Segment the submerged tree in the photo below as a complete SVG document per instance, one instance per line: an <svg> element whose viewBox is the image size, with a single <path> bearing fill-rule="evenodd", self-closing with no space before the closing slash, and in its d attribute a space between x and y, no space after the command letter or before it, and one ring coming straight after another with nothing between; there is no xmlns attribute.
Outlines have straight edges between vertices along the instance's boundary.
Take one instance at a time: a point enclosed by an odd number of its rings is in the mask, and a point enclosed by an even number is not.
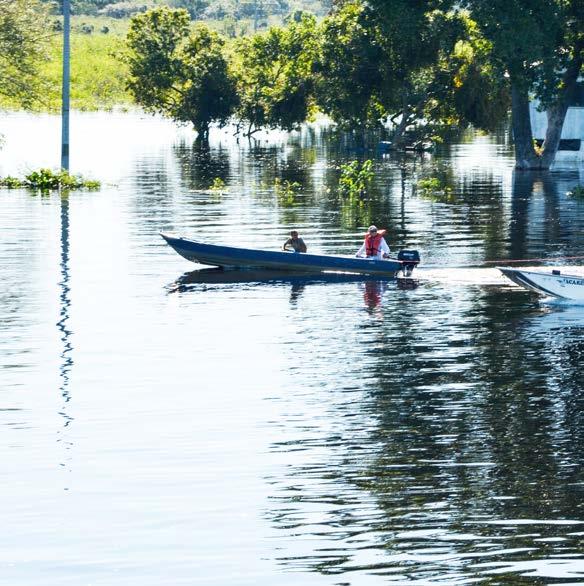
<svg viewBox="0 0 584 586"><path fill-rule="evenodd" d="M42 61L47 59L47 47L49 36L47 29L47 16L45 8L38 0L0 0L0 95L13 105L20 107L29 107L42 96L44 89L43 81L39 75L39 66Z"/></svg>
<svg viewBox="0 0 584 586"><path fill-rule="evenodd" d="M165 7L152 10L132 18L127 37L128 52L125 57L129 67L130 76L128 87L137 102L147 111L164 115L178 122L190 122L203 138L207 135L211 123L225 124L232 114L237 101L234 82L228 70L228 65L223 53L224 42L218 34L200 24L191 32L189 15L184 9L174 10Z"/></svg>
<svg viewBox="0 0 584 586"><path fill-rule="evenodd" d="M394 124L393 140L396 146L403 142L406 129L417 122L425 132L433 132L436 125L458 125L471 123L481 128L492 128L506 113L509 96L489 65L489 46L466 13L458 10L443 11L427 9L426 3L397 0L386 2L352 0L344 2L322 24L316 72L317 99L320 108L346 127L362 127L383 123L387 118Z"/></svg>
<svg viewBox="0 0 584 586"><path fill-rule="evenodd" d="M567 110L576 90L584 58L584 3L580 0L488 0L369 0L368 3L384 24L388 38L394 35L407 55L417 61L417 54L428 57L432 52L426 42L426 22L430 22L437 10L447 13L458 13L465 8L475 25L474 35L487 43L476 54L479 62L463 68L468 83L476 78L480 83L467 86L477 88L471 92L471 98L477 99L474 110L469 112L465 105L468 92L459 92L457 110L472 116L482 114L481 109L486 106L485 113L489 119L498 108L491 107L503 102L506 92L511 95L512 123L516 154L516 166L520 169L548 169L555 159ZM543 149L537 150L534 146L530 117L530 100L537 98L547 113L548 125ZM488 93L489 100L483 98L481 88L493 87L482 83L486 80L494 85L494 94ZM441 104L448 106L448 101L443 99Z"/></svg>
<svg viewBox="0 0 584 586"><path fill-rule="evenodd" d="M513 131L516 151L516 165L518 169L549 168L555 159L567 110L576 90L584 59L584 3L580 0L517 0L510 2L503 0L466 0L462 3L467 6L485 36L493 45L493 62L497 67L500 75L508 78L511 87ZM529 102L532 97L538 98L547 111L548 127L542 151L538 152L534 148L529 109Z"/></svg>

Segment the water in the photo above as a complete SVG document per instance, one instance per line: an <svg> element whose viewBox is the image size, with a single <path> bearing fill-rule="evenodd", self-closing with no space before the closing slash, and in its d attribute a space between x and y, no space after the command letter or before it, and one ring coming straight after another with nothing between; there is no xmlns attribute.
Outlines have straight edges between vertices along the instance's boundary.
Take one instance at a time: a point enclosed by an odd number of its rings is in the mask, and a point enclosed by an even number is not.
<svg viewBox="0 0 584 586"><path fill-rule="evenodd" d="M584 256L584 205L565 196L583 178L570 170L543 176L513 174L512 154L505 137L470 137L431 156L392 158L371 151L378 175L372 201L359 208L338 204L334 189L339 164L362 155L358 148L320 125L293 135L267 134L256 143L236 142L227 131L213 134L209 149L193 144L190 132L157 119L129 114L76 114L72 121L72 168L104 182L101 192L43 196L21 191L0 191L0 452L3 464L0 575L1 584L266 584L584 584L583 435L584 309L578 305L544 302L505 281L493 267L498 260ZM161 228L211 242L276 249L296 227L314 252L354 252L370 222L387 228L391 247L418 247L424 261L417 290L399 290L393 282L353 279L241 278L196 272L157 236ZM58 164L59 123L53 116L10 115L1 121L7 144L0 153L0 176ZM453 194L429 198L411 190L418 176L439 173L452 184ZM289 199L273 190L274 178L302 183L301 192ZM226 181L226 192L206 190L216 176ZM581 273L581 260L553 262Z"/></svg>

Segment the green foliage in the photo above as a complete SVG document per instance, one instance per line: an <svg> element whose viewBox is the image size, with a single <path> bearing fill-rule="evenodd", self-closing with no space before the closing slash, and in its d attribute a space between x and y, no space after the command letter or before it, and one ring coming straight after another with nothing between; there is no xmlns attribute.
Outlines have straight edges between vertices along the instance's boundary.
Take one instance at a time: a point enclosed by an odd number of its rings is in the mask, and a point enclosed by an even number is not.
<svg viewBox="0 0 584 586"><path fill-rule="evenodd" d="M101 185L99 181L87 180L78 175L70 175L66 170L55 171L45 168L29 173L23 180L10 176L0 179L0 186L10 189L27 188L43 191L79 189L85 188L91 190L99 189Z"/></svg>
<svg viewBox="0 0 584 586"><path fill-rule="evenodd" d="M428 178L420 179L417 184L418 188L422 191L429 192L434 192L443 190L447 188L443 185L441 180L437 177L430 177Z"/></svg>
<svg viewBox="0 0 584 586"><path fill-rule="evenodd" d="M229 72L223 52L224 41L217 34L201 24L191 31L189 15L185 10L173 10L166 8L158 8L134 17L131 21L127 37L128 52L125 56L130 75L128 87L136 102L149 112L162 114L178 122L191 122L200 135L206 135L212 122L225 124L231 115L236 103L235 84Z"/></svg>
<svg viewBox="0 0 584 586"><path fill-rule="evenodd" d="M44 93L45 89L44 79L39 76L39 68L42 62L47 59L47 48L49 35L46 29L46 25L48 18L45 8L38 0L0 0L0 98L9 105L16 107L28 107Z"/></svg>
<svg viewBox="0 0 584 586"><path fill-rule="evenodd" d="M574 2L561 0L517 0L513 2L502 0L490 0L488 4L480 0L465 0L461 3L468 8L473 18L478 24L486 38L493 44L495 61L499 64L501 71L507 70L512 76L520 76L526 86L531 86L549 65L556 66L561 64L564 57L557 53L558 43L565 39L562 29L567 13L567 7Z"/></svg>
<svg viewBox="0 0 584 586"><path fill-rule="evenodd" d="M71 65L71 107L80 110L110 109L117 105L130 105L133 99L126 89L128 71L125 63L121 63L117 57L124 48L124 43L121 37L109 34L98 34L86 35L79 33L73 33L71 39L71 48L73 57ZM51 60L43 70L50 84L50 89L34 107L59 111L61 104L61 86L62 64L61 57L62 45L60 39L54 38L51 43Z"/></svg>
<svg viewBox="0 0 584 586"><path fill-rule="evenodd" d="M299 22L291 21L285 28L273 27L267 32L243 39L237 44L235 62L239 103L236 114L239 120L239 126L246 125L248 135L262 127L292 130L311 117L314 110L314 101L312 95L312 66L316 49L316 22L313 16L303 15Z"/></svg>
<svg viewBox="0 0 584 586"><path fill-rule="evenodd" d="M363 199L368 192L374 179L373 163L371 160L367 160L362 163L358 161L353 161L347 164L341 165L341 176L339 182L339 190L340 194L349 198L354 198L358 197Z"/></svg>
<svg viewBox="0 0 584 586"><path fill-rule="evenodd" d="M347 3L324 20L319 30L318 56L314 67L317 99L319 109L344 128L350 128L377 125L387 113L381 102L381 92L388 83L384 76L390 56L384 52L382 39L379 30L368 16L364 6L358 0Z"/></svg>
<svg viewBox="0 0 584 586"><path fill-rule="evenodd" d="M16 189L20 188L25 187L24 182L17 178L10 176L6 176L8 177L0 178L0 187L11 189Z"/></svg>
<svg viewBox="0 0 584 586"><path fill-rule="evenodd" d="M296 197L303 186L297 182L293 182L289 180L281 180L280 178L276 178L274 182L274 188L279 204L285 207L294 205L296 202Z"/></svg>
<svg viewBox="0 0 584 586"><path fill-rule="evenodd" d="M577 185L567 194L571 197L579 199L584 199L584 185Z"/></svg>
<svg viewBox="0 0 584 586"><path fill-rule="evenodd" d="M215 177L210 187L210 190L218 192L222 192L226 190L226 185L224 181L224 180L219 177Z"/></svg>
<svg viewBox="0 0 584 586"><path fill-rule="evenodd" d="M422 197L434 201L442 203L449 203L455 200L453 189L448 183L446 177L434 175L430 177L419 179L417 183L416 187Z"/></svg>
<svg viewBox="0 0 584 586"><path fill-rule="evenodd" d="M507 80L492 63L492 45L482 36L475 23L463 13L456 17L459 36L451 51L442 55L438 61L428 91L430 97L424 108L424 117L428 120L442 124L451 125L472 124L475 128L487 131L493 131L507 115L510 105L510 94Z"/></svg>
<svg viewBox="0 0 584 586"><path fill-rule="evenodd" d="M320 39L319 58L316 65L318 103L322 110L343 126L351 128L381 124L389 117L394 126L394 142L396 146L403 141L405 131L418 121L424 121L424 127L431 133L434 127L472 123L481 128L493 128L506 113L509 102L508 93L498 72L489 63L490 47L467 14L457 10L430 10L429 3L404 0L372 0L366 3L359 0L343 2L322 24ZM448 2L436 3L447 7Z"/></svg>

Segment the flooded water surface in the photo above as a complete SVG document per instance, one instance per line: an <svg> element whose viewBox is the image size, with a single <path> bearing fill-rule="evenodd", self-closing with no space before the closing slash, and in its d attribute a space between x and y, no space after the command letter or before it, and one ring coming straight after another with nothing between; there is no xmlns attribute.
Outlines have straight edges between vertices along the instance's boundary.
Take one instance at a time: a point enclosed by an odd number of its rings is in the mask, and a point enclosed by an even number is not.
<svg viewBox="0 0 584 586"><path fill-rule="evenodd" d="M210 145L197 144L189 130L136 114L76 114L73 118L71 170L104 182L101 191L43 195L21 190L0 190L0 452L2 458L0 560L0 584L179 585L584 584L584 306L542 300L506 281L494 267L512 260L543 259L566 272L584 275L584 204L566 194L584 179L582 170L560 170L543 175L515 174L508 138L467 135L431 154L396 156L379 152L372 136L365 148L323 125L236 142L228 129L212 133ZM401 290L396 282L339 275L312 279L280 274L219 272L191 264L174 253L158 235L161 230L212 243L277 250L295 227L313 252L350 254L356 251L369 223L386 228L390 249L416 248L422 256L417 289ZM58 162L59 121L55 117L14 114L1 119L0 175L19 175ZM339 165L355 159L373 159L376 181L367 199L354 201L338 196ZM416 187L420 178L439 177L443 189L429 194Z"/></svg>

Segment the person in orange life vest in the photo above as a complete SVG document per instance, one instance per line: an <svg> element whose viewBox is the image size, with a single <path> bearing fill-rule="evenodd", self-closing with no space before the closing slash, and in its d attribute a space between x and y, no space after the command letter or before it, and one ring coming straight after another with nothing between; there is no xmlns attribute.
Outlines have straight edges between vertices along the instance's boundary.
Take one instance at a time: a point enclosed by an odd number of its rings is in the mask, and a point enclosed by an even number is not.
<svg viewBox="0 0 584 586"><path fill-rule="evenodd" d="M356 254L356 257L363 257L379 259L388 258L390 251L388 246L384 238L385 230L378 230L376 226L372 225L369 228L362 245Z"/></svg>
<svg viewBox="0 0 584 586"><path fill-rule="evenodd" d="M287 251L289 246L296 252L301 253L307 253L307 247L303 239L299 237L298 231L294 230L290 232L290 238L283 244L282 249Z"/></svg>

